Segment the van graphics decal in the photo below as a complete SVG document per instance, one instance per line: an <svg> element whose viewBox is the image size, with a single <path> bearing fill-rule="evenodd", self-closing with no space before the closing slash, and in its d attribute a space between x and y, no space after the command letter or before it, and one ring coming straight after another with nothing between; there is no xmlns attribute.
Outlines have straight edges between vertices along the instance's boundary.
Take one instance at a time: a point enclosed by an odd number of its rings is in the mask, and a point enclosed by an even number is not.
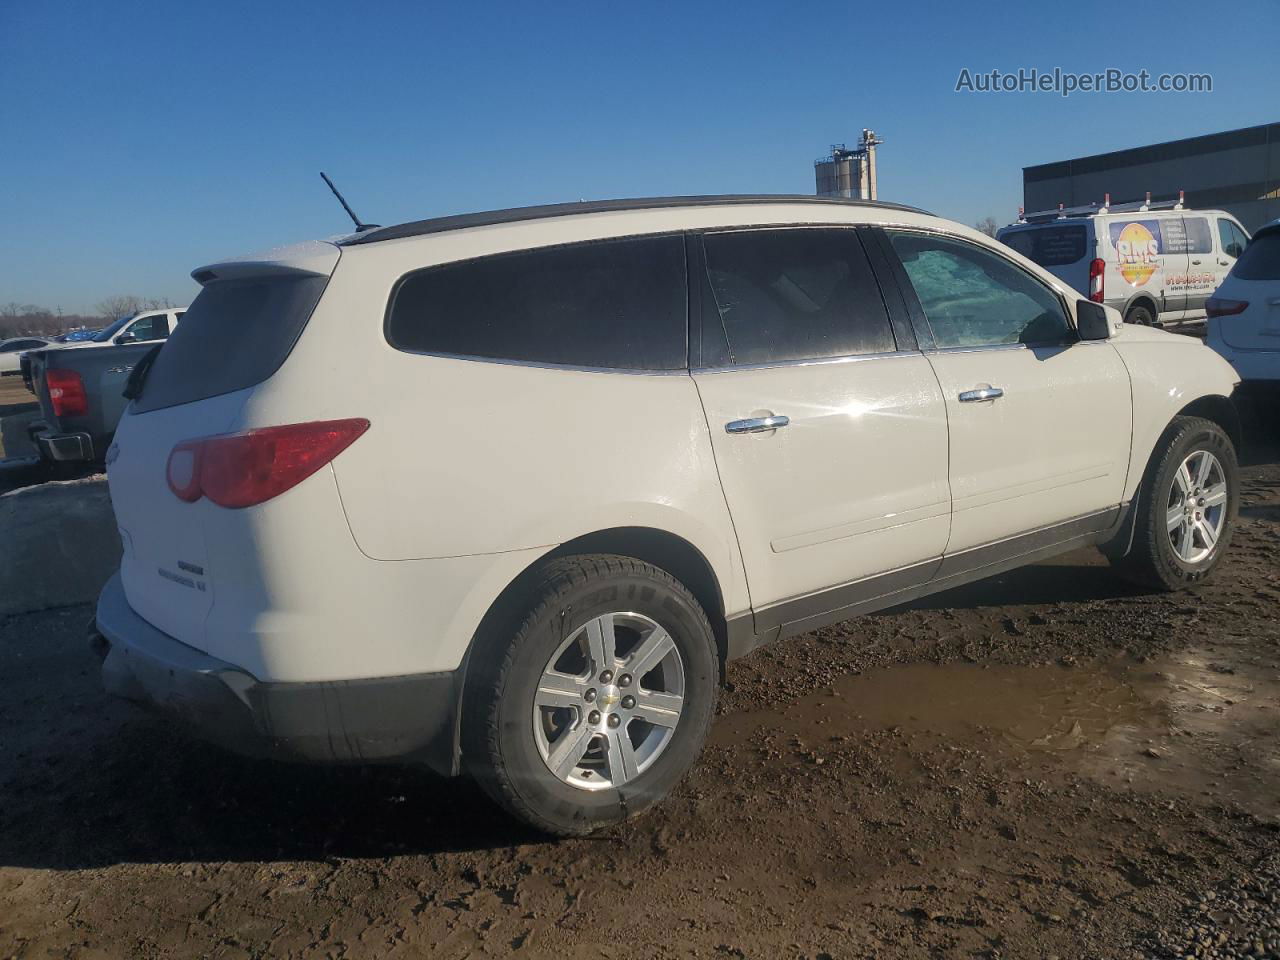
<svg viewBox="0 0 1280 960"><path fill-rule="evenodd" d="M1110 228L1112 244L1116 251L1122 276L1131 286L1143 286L1160 266L1160 225L1155 221L1132 221L1127 223L1111 223Z"/></svg>

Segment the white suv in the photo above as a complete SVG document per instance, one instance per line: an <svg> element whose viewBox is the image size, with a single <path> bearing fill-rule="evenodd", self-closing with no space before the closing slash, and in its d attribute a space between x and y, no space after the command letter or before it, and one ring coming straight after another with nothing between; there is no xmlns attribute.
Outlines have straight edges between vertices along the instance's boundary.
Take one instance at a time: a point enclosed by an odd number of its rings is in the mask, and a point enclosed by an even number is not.
<svg viewBox="0 0 1280 960"><path fill-rule="evenodd" d="M1227 277L1207 303L1208 317L1206 343L1232 363L1245 384L1252 387L1280 388L1280 219L1263 226L1254 237Z"/></svg>
<svg viewBox="0 0 1280 960"><path fill-rule="evenodd" d="M419 221L197 269L203 290L148 372L138 373L107 464L125 554L96 611L106 684L114 693L158 707L232 748L325 762L417 761L447 774L472 773L508 810L547 831L579 834L647 808L674 786L701 751L726 661L769 642L1088 544L1102 544L1129 574L1168 590L1209 575L1230 541L1238 491L1232 368L1196 340L1124 325L1115 311L1081 300L1051 274L977 232L904 206L796 197L725 197L584 203Z"/></svg>

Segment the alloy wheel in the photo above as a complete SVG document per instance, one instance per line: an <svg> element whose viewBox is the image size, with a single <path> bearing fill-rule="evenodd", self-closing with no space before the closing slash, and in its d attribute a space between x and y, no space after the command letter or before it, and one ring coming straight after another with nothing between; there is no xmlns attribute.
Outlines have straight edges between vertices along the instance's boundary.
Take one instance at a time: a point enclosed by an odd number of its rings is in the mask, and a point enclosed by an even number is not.
<svg viewBox="0 0 1280 960"><path fill-rule="evenodd" d="M1196 450L1187 456L1174 474L1166 505L1167 531L1173 551L1185 563L1196 564L1211 554L1222 533L1226 520L1228 495L1226 478L1222 465L1214 454L1206 450Z"/></svg>
<svg viewBox="0 0 1280 960"><path fill-rule="evenodd" d="M685 669L678 648L667 630L649 617L633 612L612 612L593 618L566 638L548 660L535 691L532 721L535 741L546 765L559 780L586 791L615 788L643 774L667 748L678 725L684 703Z"/></svg>

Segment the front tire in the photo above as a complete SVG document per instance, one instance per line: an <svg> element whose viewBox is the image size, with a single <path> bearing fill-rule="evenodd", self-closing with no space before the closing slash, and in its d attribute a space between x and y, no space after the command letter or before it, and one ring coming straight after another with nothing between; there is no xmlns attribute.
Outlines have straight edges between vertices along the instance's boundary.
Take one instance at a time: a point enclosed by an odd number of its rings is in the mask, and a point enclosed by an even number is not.
<svg viewBox="0 0 1280 960"><path fill-rule="evenodd" d="M1239 502L1239 471L1235 447L1220 426L1205 419L1180 416L1173 421L1157 445L1137 499L1133 543L1128 555L1116 562L1122 573L1136 582L1167 592L1206 581L1218 566L1232 538Z"/></svg>
<svg viewBox="0 0 1280 960"><path fill-rule="evenodd" d="M688 770L701 751L714 712L719 676L715 638L704 610L688 590L663 570L634 559L609 554L551 560L539 574L522 623L512 634L481 637L472 658L465 702L463 757L470 774L508 812L543 831L564 836L585 834L641 812L663 798Z"/></svg>

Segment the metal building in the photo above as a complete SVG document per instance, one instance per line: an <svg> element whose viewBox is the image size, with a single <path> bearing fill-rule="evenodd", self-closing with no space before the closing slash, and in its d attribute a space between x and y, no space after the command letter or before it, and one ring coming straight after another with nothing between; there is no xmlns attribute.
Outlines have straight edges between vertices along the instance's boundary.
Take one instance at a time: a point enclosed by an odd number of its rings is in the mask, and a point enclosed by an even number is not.
<svg viewBox="0 0 1280 960"><path fill-rule="evenodd" d="M1108 192L1115 203L1142 200L1149 190L1155 200L1176 199L1179 190L1185 190L1187 206L1193 209L1222 209L1234 214L1250 232L1280 215L1280 123L1275 123L1023 168L1024 204L1027 211L1053 209L1060 203L1068 207L1100 202Z"/></svg>

